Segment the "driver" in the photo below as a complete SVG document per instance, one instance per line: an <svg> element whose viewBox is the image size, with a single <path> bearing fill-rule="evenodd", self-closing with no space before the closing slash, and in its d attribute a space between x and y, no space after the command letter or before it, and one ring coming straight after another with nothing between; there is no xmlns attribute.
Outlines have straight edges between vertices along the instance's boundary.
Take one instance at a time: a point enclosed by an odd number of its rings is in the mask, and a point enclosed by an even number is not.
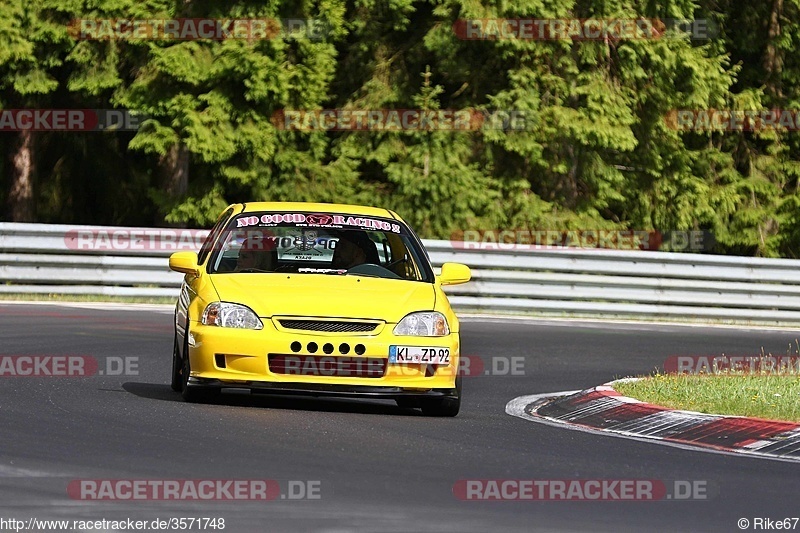
<svg viewBox="0 0 800 533"><path fill-rule="evenodd" d="M272 272L278 267L278 256L275 240L263 235L253 235L244 240L238 254L236 266L234 271L239 272L252 269L260 271Z"/></svg>
<svg viewBox="0 0 800 533"><path fill-rule="evenodd" d="M367 263L379 264L380 262L377 251L374 244L364 231L353 231L342 231L337 242L332 260L332 268L337 269L347 270L355 266Z"/></svg>

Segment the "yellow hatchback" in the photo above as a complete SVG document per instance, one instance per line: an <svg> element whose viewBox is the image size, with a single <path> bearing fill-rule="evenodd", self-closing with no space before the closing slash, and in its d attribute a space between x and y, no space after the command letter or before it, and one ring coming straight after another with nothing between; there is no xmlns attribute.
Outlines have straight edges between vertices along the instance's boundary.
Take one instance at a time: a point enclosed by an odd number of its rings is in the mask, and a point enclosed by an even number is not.
<svg viewBox="0 0 800 533"><path fill-rule="evenodd" d="M461 379L458 374L460 349L459 323L441 286L468 282L471 274L467 265L446 262L437 276L419 239L400 217L390 210L348 205L304 203L249 203L231 205L223 212L199 252L177 252L169 258L170 269L186 274L176 307L172 375L172 388L190 402L212 401L225 387L283 394L349 396L394 399L400 407L417 407L430 416L456 416L461 403Z"/></svg>

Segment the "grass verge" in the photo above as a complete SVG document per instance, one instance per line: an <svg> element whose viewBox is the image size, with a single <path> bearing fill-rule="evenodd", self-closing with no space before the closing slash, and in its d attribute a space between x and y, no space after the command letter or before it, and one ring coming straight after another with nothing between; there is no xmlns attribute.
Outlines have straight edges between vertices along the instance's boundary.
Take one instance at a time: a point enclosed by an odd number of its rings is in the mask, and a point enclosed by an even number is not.
<svg viewBox="0 0 800 533"><path fill-rule="evenodd" d="M641 380L614 384L614 388L622 394L645 402L676 409L695 411L704 413L754 417L795 422L800 422L800 376L792 375L757 374L753 375L741 374L714 375L658 374Z"/></svg>

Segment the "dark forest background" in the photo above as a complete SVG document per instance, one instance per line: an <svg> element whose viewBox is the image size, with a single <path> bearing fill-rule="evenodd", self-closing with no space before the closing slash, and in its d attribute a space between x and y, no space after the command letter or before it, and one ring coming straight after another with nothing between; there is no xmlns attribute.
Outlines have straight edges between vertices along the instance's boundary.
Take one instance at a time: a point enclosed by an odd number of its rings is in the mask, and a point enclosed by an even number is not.
<svg viewBox="0 0 800 533"><path fill-rule="evenodd" d="M226 204L252 200L291 200L373 204L397 210L423 237L442 238L469 228L703 230L714 233L717 254L800 257L800 134L796 131L677 131L665 119L673 109L800 109L800 0L681 0L653 1L611 0L426 1L394 0L217 1L213 0L0 0L0 106L4 109L41 108L132 109L150 117L136 132L0 132L0 191L4 220L56 223L208 227ZM523 110L530 119L525 131L298 132L278 130L269 120L279 109L442 109ZM77 40L67 31L71 21L82 18L308 18L323 21L328 30L323 40L290 35L268 40ZM711 22L715 33L708 40L673 30L658 38L587 41L460 40L452 28L458 19L496 18L603 18L700 19Z"/></svg>

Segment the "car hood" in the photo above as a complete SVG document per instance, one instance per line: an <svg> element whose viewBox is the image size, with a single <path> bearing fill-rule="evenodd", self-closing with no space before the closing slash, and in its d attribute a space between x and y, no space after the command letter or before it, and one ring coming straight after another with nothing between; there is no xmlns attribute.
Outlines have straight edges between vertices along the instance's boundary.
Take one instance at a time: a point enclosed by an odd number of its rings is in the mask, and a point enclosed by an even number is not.
<svg viewBox="0 0 800 533"><path fill-rule="evenodd" d="M249 306L259 317L284 316L302 316L377 319L392 323L397 322L410 312L418 310L433 310L435 303L434 286L430 283L347 275L297 274L239 274L216 274L210 276L221 301L239 303Z"/></svg>

